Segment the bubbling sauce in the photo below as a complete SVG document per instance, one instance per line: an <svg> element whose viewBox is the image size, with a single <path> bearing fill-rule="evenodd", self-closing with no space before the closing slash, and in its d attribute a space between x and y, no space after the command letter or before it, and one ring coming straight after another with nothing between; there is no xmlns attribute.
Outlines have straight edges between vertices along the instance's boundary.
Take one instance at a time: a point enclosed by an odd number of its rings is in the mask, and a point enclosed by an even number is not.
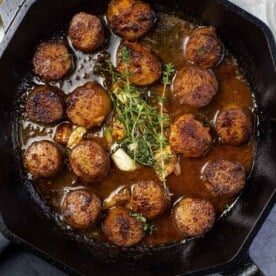
<svg viewBox="0 0 276 276"><path fill-rule="evenodd" d="M172 173L167 179L167 185L171 195L171 206L180 198L186 196L206 199L214 204L218 217L236 198L214 198L205 187L200 177L202 168L208 161L221 158L240 162L249 174L252 167L255 148L255 141L252 137L249 142L241 146L232 146L220 144L216 139L211 149L203 158L185 158L180 155L181 175L177 176ZM69 191L81 188L89 190L96 194L102 201L120 186L130 187L136 182L149 179L158 180L152 168L143 167L133 172L124 172L119 170L112 163L107 177L99 183L87 184L80 182L74 175L67 164L61 173L50 179L40 179L32 180L37 192L42 199L53 211L60 224L64 225L60 208L63 198ZM214 70L219 84L219 91L210 104L204 108L196 109L178 104L169 95L166 107L173 120L184 113L191 113L213 126L215 116L223 107L233 104L248 107L253 113L254 109L254 96L235 59L226 49L223 62ZM159 56L163 63L173 63L177 70L187 63L183 53L187 37L196 26L173 15L162 13L157 13L157 24L143 39L143 43L149 45L153 51ZM104 86L105 80L94 73L94 68L98 59L108 54L114 64L116 51L121 39L111 32L108 44L105 48L93 54L86 54L74 49L68 41L75 58L75 70L66 80L49 83L63 90L68 95L77 87L94 80ZM142 244L156 245L174 242L182 239L171 220L171 208L168 208L166 212L151 221L158 229L143 239ZM20 122L20 137L23 153L32 142L42 140L53 140L56 127L42 126L29 121L25 112L23 111ZM96 226L82 232L87 238L98 239L105 242L106 238L101 231L100 222ZM89 130L87 135L100 143L105 143L102 128ZM35 77L30 84L30 88L43 82ZM156 84L150 88L156 91L161 90L163 86ZM28 96L28 90L24 96Z"/></svg>

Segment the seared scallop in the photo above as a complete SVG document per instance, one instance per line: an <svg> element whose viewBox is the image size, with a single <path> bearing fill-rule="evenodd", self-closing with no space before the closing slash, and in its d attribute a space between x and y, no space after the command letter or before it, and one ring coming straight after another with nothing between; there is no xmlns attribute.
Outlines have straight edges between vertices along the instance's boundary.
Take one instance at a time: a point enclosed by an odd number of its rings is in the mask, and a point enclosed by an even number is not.
<svg viewBox="0 0 276 276"><path fill-rule="evenodd" d="M172 148L175 152L180 153L187 157L197 157L201 156L208 151L212 143L212 137L210 133L210 127L204 126L202 122L196 120L192 114L184 114L175 121L171 126L169 138L169 142Z"/></svg>
<svg viewBox="0 0 276 276"><path fill-rule="evenodd" d="M192 63L196 63L198 65L203 68L209 68L213 67L219 63L222 58L223 52L223 46L219 39L218 39L214 28L210 27L201 27L194 30L191 34L188 40L185 50L185 55L188 61Z"/></svg>
<svg viewBox="0 0 276 276"><path fill-rule="evenodd" d="M240 145L248 141L252 132L253 127L252 124L252 114L247 108L243 107L236 106L232 106L222 110L217 114L216 119L215 125L217 133L222 143L233 145Z"/></svg>
<svg viewBox="0 0 276 276"><path fill-rule="evenodd" d="M51 124L61 120L64 116L64 107L63 92L54 87L46 86L39 86L34 89L30 94L27 99L26 106L26 111L29 119L34 122L47 124Z"/></svg>
<svg viewBox="0 0 276 276"><path fill-rule="evenodd" d="M186 65L180 69L177 73L173 83L173 89L172 93L175 99L178 100L181 104L185 104L195 108L200 108L208 105L216 94L218 89L218 83L215 76L212 72L207 69L201 68L195 65Z"/></svg>
<svg viewBox="0 0 276 276"><path fill-rule="evenodd" d="M42 141L34 142L29 146L24 155L24 162L27 169L34 177L51 177L55 175L61 168L63 164L63 157L61 152L57 146L53 143L49 141L44 140Z"/></svg>
<svg viewBox="0 0 276 276"><path fill-rule="evenodd" d="M85 52L94 51L98 49L103 44L105 39L104 34L104 29L101 20L97 17L91 14L80 12L73 17L70 23L69 28L68 34L71 41L74 47L80 50Z"/></svg>
<svg viewBox="0 0 276 276"><path fill-rule="evenodd" d="M137 183L132 186L131 195L130 206L135 212L140 213L146 217L146 218L151 219L155 217L164 212L168 204L168 196L166 193L164 188L161 183L150 180L146 180Z"/></svg>
<svg viewBox="0 0 276 276"><path fill-rule="evenodd" d="M181 234L185 237L192 237L201 236L205 233L211 229L215 221L215 211L213 205L209 202L205 200L201 199L188 198L184 198L179 202L175 206L172 213L174 222L177 228Z"/></svg>
<svg viewBox="0 0 276 276"><path fill-rule="evenodd" d="M133 246L141 241L144 236L143 226L141 221L131 216L131 211L125 208L121 207L114 207L116 208L109 209L102 223L102 230L104 234L105 234L109 241L118 246L125 247Z"/></svg>
<svg viewBox="0 0 276 276"><path fill-rule="evenodd" d="M124 41L119 47L117 53L117 70L122 74L128 74L129 78L132 83L140 86L149 85L153 83L159 79L162 72L161 65L158 59L151 51L148 47L136 42L132 42Z"/></svg>
<svg viewBox="0 0 276 276"><path fill-rule="evenodd" d="M69 161L72 169L75 175L79 177L84 181L89 182L96 182L100 180L107 174L109 167L109 159L107 154L103 147L99 144L91 140L87 140L79 143L72 151L70 155Z"/></svg>
<svg viewBox="0 0 276 276"><path fill-rule="evenodd" d="M148 32L152 25L154 21L154 15L149 5L138 0L111 0L108 6L107 13L107 18L110 26L113 31L118 35L124 39L131 41L136 40Z"/></svg>
<svg viewBox="0 0 276 276"><path fill-rule="evenodd" d="M224 160L216 160L208 162L202 172L202 179L206 187L214 196L221 197L230 197L234 196L242 190L245 185L246 179L246 172L240 163Z"/></svg>
<svg viewBox="0 0 276 276"><path fill-rule="evenodd" d="M59 80L66 75L69 71L72 65L72 59L70 54L67 48L63 42L44 42L38 46L33 59L34 73L44 80L47 81L52 81Z"/></svg>
<svg viewBox="0 0 276 276"><path fill-rule="evenodd" d="M70 95L67 100L67 115L71 122L77 125L82 126L86 128L90 128L101 125L107 116L110 112L112 108L111 100L108 94L105 89L101 87L98 83L94 82L89 82L84 85L75 89Z"/></svg>
<svg viewBox="0 0 276 276"><path fill-rule="evenodd" d="M94 224L97 220L101 211L101 201L98 196L86 190L76 190L74 191L70 191L65 197L61 208L63 216L66 222L74 228L79 229L84 229Z"/></svg>

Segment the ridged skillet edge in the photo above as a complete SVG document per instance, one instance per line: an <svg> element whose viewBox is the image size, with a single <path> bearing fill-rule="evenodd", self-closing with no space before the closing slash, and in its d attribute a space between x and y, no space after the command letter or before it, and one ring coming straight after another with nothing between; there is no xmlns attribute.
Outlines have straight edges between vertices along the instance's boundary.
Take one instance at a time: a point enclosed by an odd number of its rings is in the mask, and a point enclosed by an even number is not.
<svg viewBox="0 0 276 276"><path fill-rule="evenodd" d="M247 257L249 245L265 219L271 208L276 197L276 184L273 192L264 205L263 209L247 236L244 240L240 248L232 258L226 262L220 264L195 271L190 271L186 274L193 273L199 274L206 273L210 273L216 271L220 271L231 268L241 263L244 258ZM226 0L216 0L217 3L223 6L230 11L238 15L251 23L260 29L264 35L269 49L271 58L275 72L276 74L276 44L272 33L268 26L263 22L237 6ZM31 7L37 0L26 0L22 2L22 0L17 0L20 5L18 9L5 27L5 35L4 39L0 44L0 59L7 48L17 29ZM67 273L72 274L77 274L77 272L50 256L46 253L37 248L10 232L0 217L0 230L5 237L29 250L38 256L51 263ZM276 131L276 118L270 118L273 130ZM0 7L0 13L6 12Z"/></svg>

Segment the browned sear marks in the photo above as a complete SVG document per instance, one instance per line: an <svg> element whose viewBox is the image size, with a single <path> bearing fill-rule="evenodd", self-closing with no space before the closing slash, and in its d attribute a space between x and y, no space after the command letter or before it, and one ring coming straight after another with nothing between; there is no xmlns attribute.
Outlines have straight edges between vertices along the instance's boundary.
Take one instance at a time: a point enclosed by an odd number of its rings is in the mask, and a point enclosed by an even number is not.
<svg viewBox="0 0 276 276"><path fill-rule="evenodd" d="M104 219L103 218L102 227L103 232L110 241L118 246L127 247L137 244L141 241L145 234L143 228L142 222L131 216L130 212L131 211L123 207L116 207L108 210Z"/></svg>
<svg viewBox="0 0 276 276"><path fill-rule="evenodd" d="M136 42L132 42L124 41L119 47L117 53L117 70L123 75L128 73L130 81L134 84L140 86L149 85L155 82L160 78L162 73L161 64L157 57L154 55L148 47ZM128 56L129 61L124 61L122 57L122 51L128 51Z"/></svg>
<svg viewBox="0 0 276 276"><path fill-rule="evenodd" d="M253 131L253 121L251 112L246 107L234 106L230 106L218 112L216 119L215 125L217 133L222 143L233 145L237 146L242 144L248 142L249 139Z"/></svg>
<svg viewBox="0 0 276 276"><path fill-rule="evenodd" d="M136 212L143 214L146 218L151 219L159 215L165 211L168 206L169 200L169 195L166 194L164 187L162 187L162 183L160 183L150 180L146 180L134 184L131 189L131 194L130 205L132 209Z"/></svg>
<svg viewBox="0 0 276 276"><path fill-rule="evenodd" d="M110 27L115 33L121 37L126 40L132 41L136 40L147 33L150 29L152 25L154 20L154 16L153 12L148 4L138 0L111 0L108 6L107 13L107 17Z"/></svg>
<svg viewBox="0 0 276 276"><path fill-rule="evenodd" d="M86 190L76 190L68 192L66 195L61 208L62 209L62 213L66 222L73 227L79 229L84 229L94 224L97 220L101 211L101 202L98 196Z"/></svg>
<svg viewBox="0 0 276 276"><path fill-rule="evenodd" d="M210 71L206 69L201 68L195 65L186 65L179 70L176 75L173 85L172 96L182 104L185 104L195 108L200 108L208 105L216 94L218 90L218 83L214 74Z"/></svg>
<svg viewBox="0 0 276 276"><path fill-rule="evenodd" d="M174 151L178 153L182 153L185 157L198 157L204 155L210 147L212 143L212 137L210 133L210 128L203 125L200 121L196 120L192 114L184 114L175 121L171 126L170 134L169 139L170 144Z"/></svg>
<svg viewBox="0 0 276 276"><path fill-rule="evenodd" d="M65 45L65 43L60 41L61 42L43 42L38 46L33 59L34 73L44 80L47 81L52 81L59 80L67 74L71 68L72 64L72 60L71 55Z"/></svg>
<svg viewBox="0 0 276 276"><path fill-rule="evenodd" d="M204 183L207 188L214 196L221 197L230 197L234 196L239 192L240 192L245 185L246 177L246 173L243 167L237 162L231 162L227 160L217 159L219 160L210 161L206 166L203 171L202 175L202 179Z"/></svg>
<svg viewBox="0 0 276 276"><path fill-rule="evenodd" d="M26 167L31 174L35 177L52 177L58 173L62 167L63 163L63 159L62 154L58 147L53 143L49 141L43 140L45 141L40 141L32 143L25 152L24 157L24 162Z"/></svg>
<svg viewBox="0 0 276 276"><path fill-rule="evenodd" d="M104 43L105 39L104 32L104 28L100 19L94 15L82 12L80 12L73 17L70 23L68 33L69 37L71 40L74 47L80 50L85 52L89 52L97 50Z"/></svg>
<svg viewBox="0 0 276 276"><path fill-rule="evenodd" d="M214 208L211 203L203 199L185 198L180 200L174 208L173 213L173 220L181 234L185 237L189 237L200 236L202 235L211 229L215 221L215 212Z"/></svg>
<svg viewBox="0 0 276 276"><path fill-rule="evenodd" d="M199 27L192 32L188 40L185 51L185 55L188 61L196 64L203 68L209 68L213 67L219 63L222 58L223 52L223 46L217 37L214 27Z"/></svg>
<svg viewBox="0 0 276 276"><path fill-rule="evenodd" d="M28 97L26 104L26 109L28 117L31 121L38 123L50 124L58 122L64 118L64 107L63 92L58 89L54 87L44 86L39 86L32 91Z"/></svg>
<svg viewBox="0 0 276 276"><path fill-rule="evenodd" d="M109 96L105 89L95 82L89 82L84 85L75 89L70 95L67 99L67 108L66 113L71 122L79 126L82 126L86 128L90 128L101 125L107 116L110 112L112 108L111 101Z"/></svg>
<svg viewBox="0 0 276 276"><path fill-rule="evenodd" d="M107 152L104 150L103 146L91 140L85 140L87 141L80 142L72 151L69 158L69 161L74 174L86 182L97 182L101 180L107 174L109 167L109 158Z"/></svg>

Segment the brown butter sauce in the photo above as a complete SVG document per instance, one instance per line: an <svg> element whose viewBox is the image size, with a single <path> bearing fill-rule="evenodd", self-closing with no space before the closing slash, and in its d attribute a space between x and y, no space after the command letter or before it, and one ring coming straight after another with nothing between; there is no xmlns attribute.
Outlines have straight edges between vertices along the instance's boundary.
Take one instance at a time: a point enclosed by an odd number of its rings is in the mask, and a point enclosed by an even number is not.
<svg viewBox="0 0 276 276"><path fill-rule="evenodd" d="M179 198L185 196L204 198L211 201L215 206L218 216L234 198L226 199L216 199L205 188L200 178L201 169L207 161L221 158L240 162L249 173L252 166L255 144L253 140L249 143L238 147L234 146L220 145L215 138L214 146L204 157L192 159L180 157L181 171L181 176L172 175L168 177L167 184L172 195L171 206ZM254 105L254 100L249 86L243 77L237 63L231 55L227 54L224 61L214 70L219 83L219 92L209 106L198 110L179 105L168 96L168 103L166 107L173 119L178 116L185 113L193 113L198 118L204 121L212 127L213 121L218 110L232 104L246 106L253 111ZM35 180L34 184L43 200L58 214L60 213L60 205L65 193L80 186L84 186L96 194L103 200L119 186L124 185L128 187L138 181L148 179L157 179L152 169L148 168L142 168L134 172L128 173L120 171L112 164L108 175L101 183L84 184L77 180L66 163L64 170L59 175L52 179L43 179ZM186 63L183 54L185 40L189 34L196 26L174 16L159 13L157 25L142 41L151 47L164 63L173 63L177 70ZM76 87L82 85L88 81L95 80L103 85L103 79L93 74L93 69L96 59L102 53L86 54L74 50L77 67L73 74L65 81L50 83L61 88L67 95ZM181 239L171 220L171 207L165 213L152 221L158 228L152 235L147 236L141 243L155 245L176 241ZM53 138L55 127L42 127L28 121L24 113L20 123L22 148L23 152L30 143L36 140ZM108 46L103 50L109 53L113 62L118 44L120 40L112 34ZM106 238L101 234L100 224L84 233L87 237L100 239L106 242ZM101 130L92 130L89 135L101 142ZM160 85L154 85L152 89L159 90ZM42 83L35 80L33 85Z"/></svg>

